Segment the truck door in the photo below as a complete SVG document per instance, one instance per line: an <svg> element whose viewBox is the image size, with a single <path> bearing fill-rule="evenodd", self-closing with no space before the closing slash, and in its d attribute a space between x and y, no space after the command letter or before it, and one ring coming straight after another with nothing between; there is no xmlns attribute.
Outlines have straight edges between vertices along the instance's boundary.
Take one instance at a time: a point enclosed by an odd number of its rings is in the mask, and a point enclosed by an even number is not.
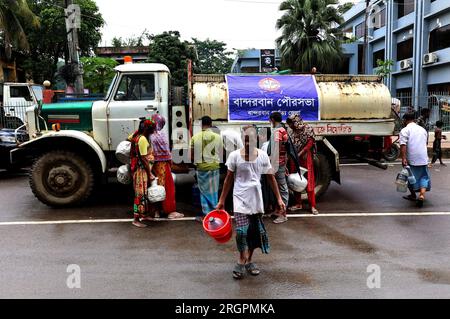
<svg viewBox="0 0 450 319"><path fill-rule="evenodd" d="M158 88L157 77L155 73L138 73L134 74L122 74L115 93L112 97L108 105L107 112L108 120L109 150L115 150L120 142L124 141L127 137L138 129L139 122L141 117L149 117L159 110Z"/></svg>
<svg viewBox="0 0 450 319"><path fill-rule="evenodd" d="M26 108L34 105L35 101L33 97L33 93L30 91L30 87L26 85L5 84L3 91L3 101L4 113L9 127L14 129L20 126L25 122L26 116Z"/></svg>

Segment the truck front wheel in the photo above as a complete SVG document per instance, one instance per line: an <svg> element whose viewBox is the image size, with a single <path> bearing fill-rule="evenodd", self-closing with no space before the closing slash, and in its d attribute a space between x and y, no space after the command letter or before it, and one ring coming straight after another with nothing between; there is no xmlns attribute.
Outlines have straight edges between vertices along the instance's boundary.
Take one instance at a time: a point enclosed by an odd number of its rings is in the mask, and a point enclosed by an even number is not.
<svg viewBox="0 0 450 319"><path fill-rule="evenodd" d="M34 164L30 174L30 186L35 196L42 202L47 205L55 207L70 206L81 204L88 199L93 189L94 183L94 176L92 168L85 159L72 152L66 151L53 151L43 155Z"/></svg>
<svg viewBox="0 0 450 319"><path fill-rule="evenodd" d="M318 153L314 158L314 162L315 184L316 182L315 193L318 198L319 197L324 194L327 190L330 184L332 178L331 176L330 165L326 156L322 154Z"/></svg>

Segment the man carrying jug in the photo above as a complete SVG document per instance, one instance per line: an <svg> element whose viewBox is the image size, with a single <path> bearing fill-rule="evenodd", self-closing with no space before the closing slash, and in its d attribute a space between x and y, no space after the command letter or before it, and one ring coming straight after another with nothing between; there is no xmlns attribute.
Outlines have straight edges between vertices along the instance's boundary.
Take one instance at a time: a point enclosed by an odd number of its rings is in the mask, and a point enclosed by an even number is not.
<svg viewBox="0 0 450 319"><path fill-rule="evenodd" d="M416 201L417 207L422 207L425 199L425 193L431 190L431 181L428 166L428 160L427 145L428 135L426 130L422 127L414 122L415 118L414 113L408 113L403 116L404 126L400 133L401 156L403 167L410 166L411 171L414 176L416 181L413 185L409 184L408 187L411 193L410 195L403 197L408 200ZM419 192L419 197L416 196L416 192Z"/></svg>

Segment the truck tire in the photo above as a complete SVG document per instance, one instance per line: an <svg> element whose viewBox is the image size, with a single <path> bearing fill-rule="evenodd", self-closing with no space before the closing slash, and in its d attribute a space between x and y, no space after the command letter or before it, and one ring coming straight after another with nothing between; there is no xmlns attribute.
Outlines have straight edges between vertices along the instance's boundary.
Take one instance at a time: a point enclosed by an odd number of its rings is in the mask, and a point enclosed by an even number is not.
<svg viewBox="0 0 450 319"><path fill-rule="evenodd" d="M393 162L397 160L400 154L400 148L398 144L397 143L393 143L390 148L383 153L383 158L388 161L391 162Z"/></svg>
<svg viewBox="0 0 450 319"><path fill-rule="evenodd" d="M40 201L49 206L56 207L79 205L88 199L92 192L95 180L92 168L85 159L72 152L66 151L51 151L40 157L34 164L30 173L29 178L30 186L34 194Z"/></svg>
<svg viewBox="0 0 450 319"><path fill-rule="evenodd" d="M332 175L330 169L330 164L327 157L321 153L317 153L314 158L314 166L315 180L316 184L315 191L316 197L319 197L324 194L327 190L330 184L332 179Z"/></svg>

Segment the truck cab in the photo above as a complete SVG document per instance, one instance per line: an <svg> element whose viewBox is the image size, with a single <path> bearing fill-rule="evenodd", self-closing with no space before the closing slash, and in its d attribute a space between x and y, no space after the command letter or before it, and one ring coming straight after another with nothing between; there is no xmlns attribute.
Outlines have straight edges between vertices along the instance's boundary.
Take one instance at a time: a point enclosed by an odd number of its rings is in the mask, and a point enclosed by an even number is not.
<svg viewBox="0 0 450 319"><path fill-rule="evenodd" d="M42 86L25 83L0 83L0 164L0 168L5 169L16 169L20 167L20 162L13 166L10 162L10 151L16 148L18 143L26 142L28 139L24 124L26 121L26 109L31 106L37 106L42 97Z"/></svg>

